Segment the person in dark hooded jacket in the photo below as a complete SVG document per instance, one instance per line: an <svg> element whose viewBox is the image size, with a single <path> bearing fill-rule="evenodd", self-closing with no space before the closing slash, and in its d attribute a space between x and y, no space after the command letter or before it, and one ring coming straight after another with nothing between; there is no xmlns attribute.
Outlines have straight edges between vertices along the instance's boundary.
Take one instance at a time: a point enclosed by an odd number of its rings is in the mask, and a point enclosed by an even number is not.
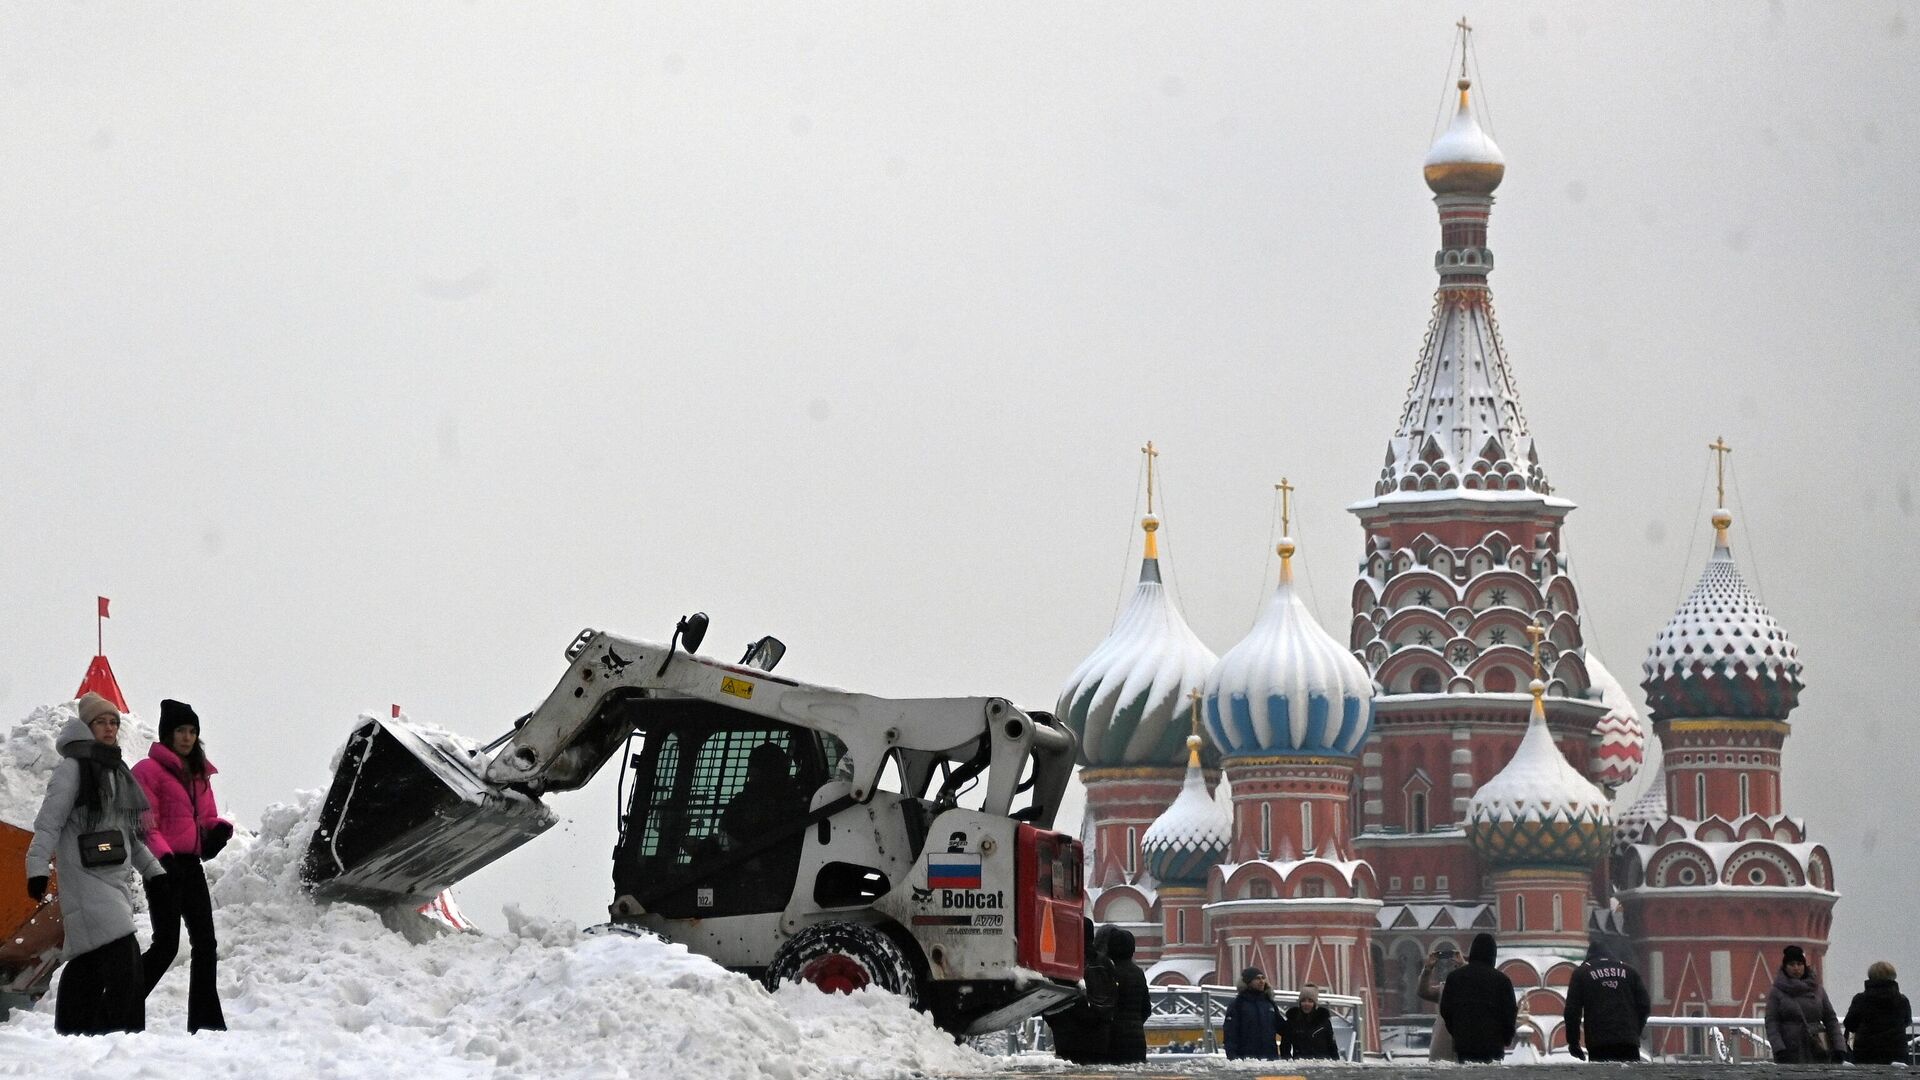
<svg viewBox="0 0 1920 1080"><path fill-rule="evenodd" d="M1338 1059L1340 1054L1333 1028L1332 1012L1319 1003L1319 989L1315 984L1309 983L1300 989L1298 1004L1286 1010L1282 1020L1283 1056L1295 1059Z"/></svg>
<svg viewBox="0 0 1920 1080"><path fill-rule="evenodd" d="M1441 992L1440 1011L1454 1042L1457 1060L1461 1062L1500 1062L1517 1031L1517 1002L1511 980L1494 966L1498 948L1492 934L1479 933L1471 943L1466 964L1449 974Z"/></svg>
<svg viewBox="0 0 1920 1080"><path fill-rule="evenodd" d="M1083 992L1079 1000L1066 1008L1045 1016L1053 1037L1054 1055L1073 1064L1103 1064L1109 1052L1111 1030L1118 992L1114 965L1099 949L1093 922L1083 916L1083 945L1084 949Z"/></svg>
<svg viewBox="0 0 1920 1080"><path fill-rule="evenodd" d="M1776 1064L1823 1064L1844 1059L1844 1047L1840 1025L1826 993L1809 965L1801 946L1789 945L1784 949L1782 966L1767 997L1765 1012L1766 1033Z"/></svg>
<svg viewBox="0 0 1920 1080"><path fill-rule="evenodd" d="M1112 963L1116 981L1116 994L1110 1030L1106 1062L1113 1064L1144 1063L1147 1053L1145 1026L1151 1007L1145 975L1133 961L1136 943L1132 934L1123 928L1111 925L1101 927L1096 935L1097 949Z"/></svg>
<svg viewBox="0 0 1920 1080"><path fill-rule="evenodd" d="M1278 1059L1281 1055L1277 1040L1282 1028L1281 1015L1263 973L1257 967L1248 967L1242 971L1238 995L1228 1007L1224 1018L1225 1056L1229 1059Z"/></svg>
<svg viewBox="0 0 1920 1080"><path fill-rule="evenodd" d="M1912 1021L1911 1003L1899 990L1895 968L1888 961L1877 961L1869 967L1864 991L1855 995L1843 1021L1843 1027L1852 1040L1852 1060L1857 1064L1889 1064L1908 1061L1907 1033Z"/></svg>
<svg viewBox="0 0 1920 1080"><path fill-rule="evenodd" d="M1570 1056L1604 1062L1639 1062L1641 1036L1651 1011L1651 998L1639 974L1632 967L1613 957L1601 942L1593 942L1584 961L1572 975L1565 1000L1564 1023Z"/></svg>

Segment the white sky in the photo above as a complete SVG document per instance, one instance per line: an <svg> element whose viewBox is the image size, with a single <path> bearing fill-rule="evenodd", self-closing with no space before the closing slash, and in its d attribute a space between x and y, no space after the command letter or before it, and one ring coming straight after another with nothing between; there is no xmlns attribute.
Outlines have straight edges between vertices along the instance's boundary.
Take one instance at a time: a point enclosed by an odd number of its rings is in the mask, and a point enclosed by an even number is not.
<svg viewBox="0 0 1920 1080"><path fill-rule="evenodd" d="M708 610L719 656L768 631L786 638L794 675L887 694L995 693L1040 709L1102 635L1132 574L1139 444L1163 447L1170 574L1196 631L1218 652L1245 632L1270 578L1271 484L1291 477L1309 598L1338 636L1361 534L1343 506L1369 495L1428 317L1438 225L1418 171L1442 100L1453 11L1414 5L633 5L205 6L167 8L16 6L0 17L0 535L0 719L70 694L91 654L93 596L114 598L107 650L139 712L172 695L195 703L239 816L326 779L326 758L361 711L400 702L416 717L489 738L552 688L571 635L585 624L663 639L680 613ZM1737 557L1802 649L1809 685L1787 753L1787 799L1834 852L1842 891L1830 981L1852 987L1874 957L1920 971L1902 914L1920 856L1910 764L1920 753L1900 673L1920 626L1920 588L1902 568L1914 512L1920 165L1920 5L1472 4L1483 91L1509 170L1491 226L1501 324L1549 477L1580 508L1567 527L1595 646L1627 683L1705 557L1706 442L1723 433L1735 447ZM570 822L461 890L483 920L508 900L590 921L608 900L612 772L556 806Z"/></svg>

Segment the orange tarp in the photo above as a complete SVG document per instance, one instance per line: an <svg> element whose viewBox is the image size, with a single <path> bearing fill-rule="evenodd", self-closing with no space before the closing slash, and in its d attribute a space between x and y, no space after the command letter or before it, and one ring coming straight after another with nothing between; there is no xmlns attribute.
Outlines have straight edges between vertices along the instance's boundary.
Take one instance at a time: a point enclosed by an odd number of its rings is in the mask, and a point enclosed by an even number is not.
<svg viewBox="0 0 1920 1080"><path fill-rule="evenodd" d="M28 897L26 892L25 855L32 837L32 832L0 822L0 935L9 934L28 918L37 906Z"/></svg>

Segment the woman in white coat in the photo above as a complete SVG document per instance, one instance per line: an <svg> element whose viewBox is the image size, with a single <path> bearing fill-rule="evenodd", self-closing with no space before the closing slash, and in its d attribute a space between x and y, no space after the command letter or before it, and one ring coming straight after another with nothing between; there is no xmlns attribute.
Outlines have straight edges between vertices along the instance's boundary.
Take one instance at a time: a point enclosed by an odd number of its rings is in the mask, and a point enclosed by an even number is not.
<svg viewBox="0 0 1920 1080"><path fill-rule="evenodd" d="M78 714L55 738L60 760L53 772L26 857L29 895L37 902L46 895L52 866L60 871L58 894L66 940L55 1011L55 1029L62 1034L93 1034L144 1029L144 985L139 948L134 933L130 866L147 879L149 890L166 888L165 871L141 839L141 819L149 804L122 758L117 744L121 719L118 709L97 694L89 693L78 701Z"/></svg>

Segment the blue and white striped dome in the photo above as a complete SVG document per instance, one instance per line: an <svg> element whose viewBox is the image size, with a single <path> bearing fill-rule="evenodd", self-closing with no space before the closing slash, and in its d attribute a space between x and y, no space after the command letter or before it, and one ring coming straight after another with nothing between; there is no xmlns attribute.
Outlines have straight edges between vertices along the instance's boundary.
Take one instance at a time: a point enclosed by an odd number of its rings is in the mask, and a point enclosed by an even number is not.
<svg viewBox="0 0 1920 1080"><path fill-rule="evenodd" d="M1206 682L1204 719L1210 736L1224 756L1307 755L1353 756L1370 731L1374 684L1361 662L1322 629L1295 592L1290 564L1292 541L1283 539L1281 582L1249 634L1223 656Z"/></svg>

